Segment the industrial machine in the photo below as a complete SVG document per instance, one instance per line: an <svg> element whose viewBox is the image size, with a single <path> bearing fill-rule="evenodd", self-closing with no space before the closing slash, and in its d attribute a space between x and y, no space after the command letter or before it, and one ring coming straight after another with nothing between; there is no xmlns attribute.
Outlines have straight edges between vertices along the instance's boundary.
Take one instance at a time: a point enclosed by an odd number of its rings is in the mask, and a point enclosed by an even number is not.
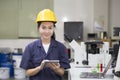
<svg viewBox="0 0 120 80"><path fill-rule="evenodd" d="M117 58L115 70L114 75L115 75L114 80L120 80L120 46L119 49Z"/></svg>
<svg viewBox="0 0 120 80"><path fill-rule="evenodd" d="M78 66L85 66L85 65L89 66L93 66L93 67L97 66L98 63L102 63L104 67L105 65L106 67L106 63L108 63L109 59L110 61L111 55L109 53L109 43L107 42L96 41L92 42L82 42L79 44L74 40L73 39L70 43L70 46L74 49L74 53L75 65Z"/></svg>
<svg viewBox="0 0 120 80"><path fill-rule="evenodd" d="M97 40L93 41L81 42L80 44L76 42L78 41L72 40L74 39L68 36L69 35L64 34L65 38L69 41L69 45L74 49L74 57L75 63L74 61L76 67L77 66L87 66L85 65L90 66L95 66L93 67L97 66L98 63L102 63L104 67L105 65L106 67L106 63L108 63L111 57L111 55L109 53L109 43L107 42L99 41Z"/></svg>
<svg viewBox="0 0 120 80"><path fill-rule="evenodd" d="M119 54L117 55L116 55L118 52L118 48L116 48L120 45L115 46L111 49L109 46L109 42L105 42L98 40L89 41L85 42L81 42L79 43L71 38L69 36L65 35L66 39L68 40L69 44L72 48L74 51L74 63L73 65L75 66L72 66L70 71L71 73L71 80L74 79L72 80L76 79L76 80L80 78L80 74L83 72L87 72L91 71L91 68L97 68L97 66L99 63L102 64L103 68L107 67L108 63L110 63L108 68L110 68L108 71L109 75L110 74L115 75L114 80L120 80L120 66L119 68L120 63L120 51L119 49ZM113 77L109 77L109 79L105 79L105 78L102 80L113 80ZM75 74L76 72L77 70L79 75ZM115 68L115 72L114 70L113 72L113 68ZM114 74L112 73L114 72ZM110 70L110 73L109 71Z"/></svg>

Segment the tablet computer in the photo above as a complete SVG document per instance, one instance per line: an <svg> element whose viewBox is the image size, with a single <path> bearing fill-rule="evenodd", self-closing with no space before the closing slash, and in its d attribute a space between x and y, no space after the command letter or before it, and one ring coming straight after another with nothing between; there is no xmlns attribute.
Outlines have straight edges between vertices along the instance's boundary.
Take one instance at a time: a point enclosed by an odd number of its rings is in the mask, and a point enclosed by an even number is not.
<svg viewBox="0 0 120 80"><path fill-rule="evenodd" d="M45 63L59 63L59 60L45 60Z"/></svg>
<svg viewBox="0 0 120 80"><path fill-rule="evenodd" d="M42 68L45 66L47 66L47 63L53 63L58 64L59 62L59 60L43 60L42 63Z"/></svg>

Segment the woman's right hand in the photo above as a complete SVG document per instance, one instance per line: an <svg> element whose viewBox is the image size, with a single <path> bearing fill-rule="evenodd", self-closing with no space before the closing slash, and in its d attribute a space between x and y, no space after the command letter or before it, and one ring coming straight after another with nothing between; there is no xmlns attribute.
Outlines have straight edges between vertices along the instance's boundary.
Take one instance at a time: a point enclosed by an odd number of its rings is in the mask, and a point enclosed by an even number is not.
<svg viewBox="0 0 120 80"><path fill-rule="evenodd" d="M42 70L44 66L45 62L45 60L43 60L40 65L41 66L38 66L40 70Z"/></svg>
<svg viewBox="0 0 120 80"><path fill-rule="evenodd" d="M47 60L43 60L40 65L35 68L31 69L27 69L26 71L26 75L31 76L35 75L36 74L41 70L42 70L45 64L45 61Z"/></svg>
<svg viewBox="0 0 120 80"><path fill-rule="evenodd" d="M49 60L43 60L40 65L39 67L41 71L45 65L45 63Z"/></svg>

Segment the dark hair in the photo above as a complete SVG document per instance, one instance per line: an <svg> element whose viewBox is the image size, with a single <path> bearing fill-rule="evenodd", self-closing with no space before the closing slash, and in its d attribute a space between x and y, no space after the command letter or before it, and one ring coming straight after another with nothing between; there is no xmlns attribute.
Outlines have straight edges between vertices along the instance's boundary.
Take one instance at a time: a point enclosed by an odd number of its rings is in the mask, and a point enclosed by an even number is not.
<svg viewBox="0 0 120 80"><path fill-rule="evenodd" d="M52 33L54 34L50 37L55 40L56 39L55 34L55 32ZM36 23L38 24L37 26L38 30L41 24L41 22ZM55 23L53 21L54 27L56 27Z"/></svg>

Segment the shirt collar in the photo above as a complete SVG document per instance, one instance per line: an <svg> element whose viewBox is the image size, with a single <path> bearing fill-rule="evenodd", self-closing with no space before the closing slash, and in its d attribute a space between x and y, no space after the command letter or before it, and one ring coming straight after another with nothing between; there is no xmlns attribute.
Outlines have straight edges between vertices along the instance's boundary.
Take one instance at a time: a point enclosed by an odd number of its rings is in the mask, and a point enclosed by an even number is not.
<svg viewBox="0 0 120 80"><path fill-rule="evenodd" d="M56 40L52 39L51 40L50 46L53 47L57 47L57 44ZM42 42L40 38L37 42L37 46L40 47L42 47Z"/></svg>

